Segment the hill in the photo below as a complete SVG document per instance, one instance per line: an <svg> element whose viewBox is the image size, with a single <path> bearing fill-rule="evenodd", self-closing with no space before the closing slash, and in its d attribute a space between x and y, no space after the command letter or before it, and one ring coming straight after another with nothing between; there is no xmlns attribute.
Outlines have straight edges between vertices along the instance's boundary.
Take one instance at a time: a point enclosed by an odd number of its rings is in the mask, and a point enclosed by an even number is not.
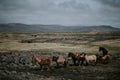
<svg viewBox="0 0 120 80"><path fill-rule="evenodd" d="M111 26L106 25L94 26L70 26L56 25L49 25L35 24L31 25L18 23L10 23L8 24L0 24L0 32L11 32L15 33L13 32L21 33L25 33L40 32L101 32L105 31L103 32L108 31L120 31L120 28L116 28Z"/></svg>

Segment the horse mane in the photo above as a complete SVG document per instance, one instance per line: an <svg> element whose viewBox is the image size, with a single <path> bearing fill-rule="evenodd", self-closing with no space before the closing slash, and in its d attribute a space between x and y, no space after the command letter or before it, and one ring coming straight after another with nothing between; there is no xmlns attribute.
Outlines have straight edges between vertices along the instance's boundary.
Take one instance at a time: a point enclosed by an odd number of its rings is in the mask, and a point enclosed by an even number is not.
<svg viewBox="0 0 120 80"><path fill-rule="evenodd" d="M102 51L103 56L107 54L108 52L108 50L103 47L99 47L99 52Z"/></svg>
<svg viewBox="0 0 120 80"><path fill-rule="evenodd" d="M71 52L69 52L68 55L68 57L72 57L73 58L75 54Z"/></svg>
<svg viewBox="0 0 120 80"><path fill-rule="evenodd" d="M105 48L100 46L99 49L99 51L103 50L107 50Z"/></svg>
<svg viewBox="0 0 120 80"><path fill-rule="evenodd" d="M86 56L87 54L83 52L79 55L81 55Z"/></svg>

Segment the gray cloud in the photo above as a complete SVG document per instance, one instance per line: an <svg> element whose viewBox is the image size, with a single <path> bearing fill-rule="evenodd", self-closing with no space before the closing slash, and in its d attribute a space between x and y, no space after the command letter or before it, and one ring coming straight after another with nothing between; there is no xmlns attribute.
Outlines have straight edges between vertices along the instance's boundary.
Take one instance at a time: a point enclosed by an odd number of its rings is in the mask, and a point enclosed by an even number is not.
<svg viewBox="0 0 120 80"><path fill-rule="evenodd" d="M120 7L120 0L96 0L102 3L103 4L115 7Z"/></svg>
<svg viewBox="0 0 120 80"><path fill-rule="evenodd" d="M120 0L0 0L0 23L10 23L12 22L34 24L54 24L71 25L108 25L112 25L118 27L120 27L120 6Z"/></svg>

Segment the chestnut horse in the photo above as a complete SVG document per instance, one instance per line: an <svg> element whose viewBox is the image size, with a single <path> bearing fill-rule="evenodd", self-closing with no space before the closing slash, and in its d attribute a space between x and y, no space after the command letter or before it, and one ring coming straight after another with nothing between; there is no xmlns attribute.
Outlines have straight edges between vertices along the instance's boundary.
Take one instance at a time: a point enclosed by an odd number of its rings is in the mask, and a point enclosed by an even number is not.
<svg viewBox="0 0 120 80"><path fill-rule="evenodd" d="M61 62L64 66L65 68L67 65L67 59L68 58L64 57L53 56L52 59L52 61L55 61L57 65L58 68L59 66L59 65Z"/></svg>
<svg viewBox="0 0 120 80"><path fill-rule="evenodd" d="M81 54L77 53L76 54L69 52L68 55L68 57L71 57L73 61L74 65L81 65L83 64L84 58L81 57ZM78 64L77 63L78 61Z"/></svg>
<svg viewBox="0 0 120 80"><path fill-rule="evenodd" d="M42 70L43 70L43 66L47 66L47 67L48 72L51 68L50 66L51 64L51 60L49 59L43 59L39 57L34 57L35 61L36 62L40 65L41 69Z"/></svg>

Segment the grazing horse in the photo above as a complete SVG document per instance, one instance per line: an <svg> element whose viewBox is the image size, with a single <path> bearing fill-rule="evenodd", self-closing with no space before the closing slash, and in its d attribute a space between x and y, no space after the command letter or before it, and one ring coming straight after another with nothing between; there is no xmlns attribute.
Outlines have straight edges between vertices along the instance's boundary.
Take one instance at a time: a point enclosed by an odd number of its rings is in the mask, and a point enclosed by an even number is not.
<svg viewBox="0 0 120 80"><path fill-rule="evenodd" d="M42 70L43 70L43 66L47 66L47 67L48 72L51 68L50 66L51 64L51 60L49 59L43 59L38 57L34 57L35 61L36 62L40 65L41 69Z"/></svg>
<svg viewBox="0 0 120 80"><path fill-rule="evenodd" d="M77 53L76 54L69 52L68 55L68 57L71 57L73 61L74 65L77 65L76 61L77 62L78 61L78 66L80 63L81 60L81 66L83 64L84 58L81 57L81 54Z"/></svg>
<svg viewBox="0 0 120 80"><path fill-rule="evenodd" d="M96 55L88 55L84 53L80 56L85 59L86 63L86 65L93 63L92 64L92 65L96 65L97 58Z"/></svg>
<svg viewBox="0 0 120 80"><path fill-rule="evenodd" d="M60 63L64 64L64 67L68 66L67 65L67 58L65 57L60 57L56 56L58 57L54 56L52 57L52 61L55 61L57 65L58 68Z"/></svg>
<svg viewBox="0 0 120 80"><path fill-rule="evenodd" d="M110 55L104 55L106 56L101 56L97 58L97 63L107 64L109 61Z"/></svg>

